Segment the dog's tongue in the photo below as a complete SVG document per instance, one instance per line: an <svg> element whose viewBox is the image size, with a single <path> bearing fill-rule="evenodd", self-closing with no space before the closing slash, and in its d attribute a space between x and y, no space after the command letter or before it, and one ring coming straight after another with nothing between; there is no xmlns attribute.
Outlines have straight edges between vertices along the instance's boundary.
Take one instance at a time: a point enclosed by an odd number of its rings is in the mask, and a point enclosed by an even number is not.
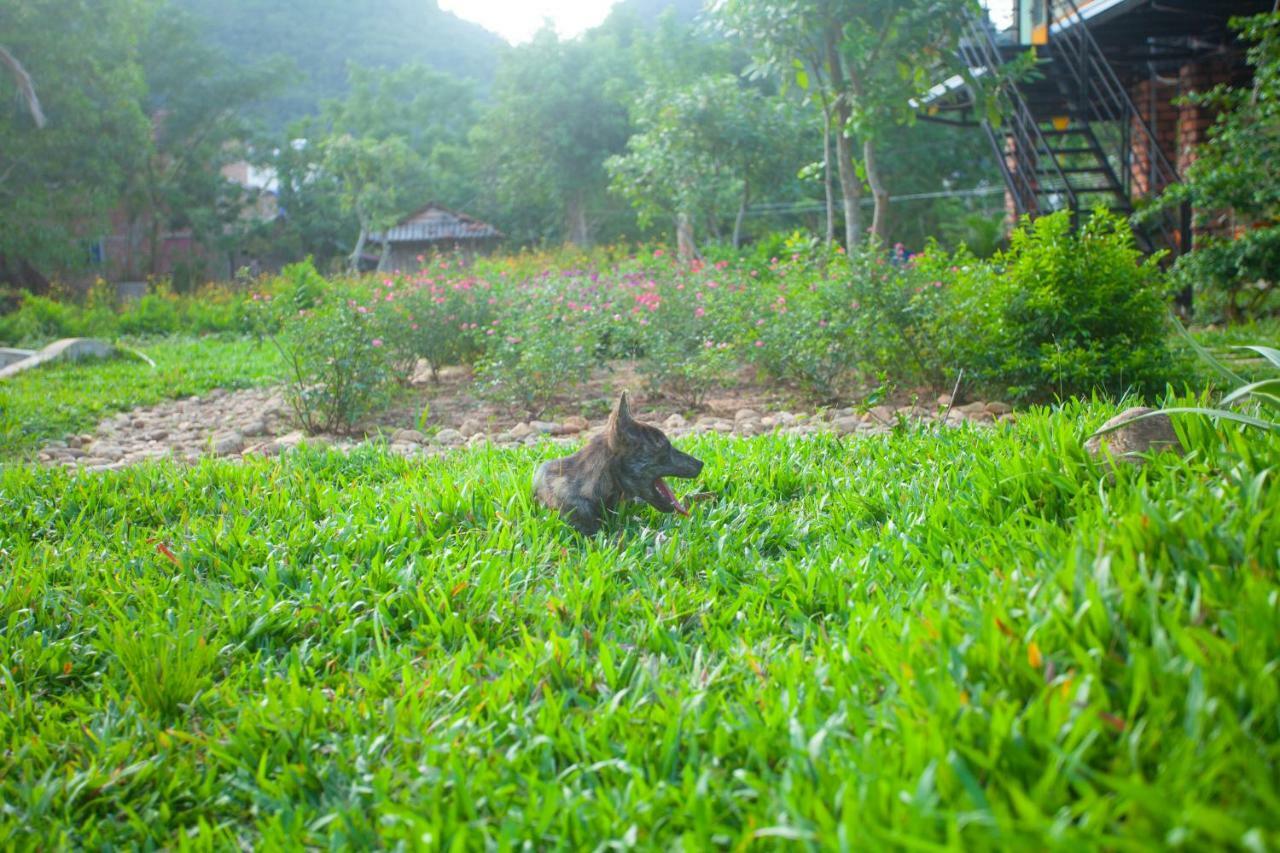
<svg viewBox="0 0 1280 853"><path fill-rule="evenodd" d="M689 513L686 507L682 504L662 478L657 478L654 482L655 487L660 494L672 504L675 510L682 515L688 517Z"/></svg>

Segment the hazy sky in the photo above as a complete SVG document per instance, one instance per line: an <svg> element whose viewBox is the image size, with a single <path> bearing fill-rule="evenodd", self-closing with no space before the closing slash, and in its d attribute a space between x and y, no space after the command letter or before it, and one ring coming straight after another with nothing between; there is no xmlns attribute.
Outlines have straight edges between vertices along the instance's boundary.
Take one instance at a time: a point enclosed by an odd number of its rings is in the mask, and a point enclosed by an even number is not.
<svg viewBox="0 0 1280 853"><path fill-rule="evenodd" d="M497 33L511 43L528 41L542 26L544 19L550 19L561 37L571 37L602 22L615 0L439 0L440 7Z"/></svg>

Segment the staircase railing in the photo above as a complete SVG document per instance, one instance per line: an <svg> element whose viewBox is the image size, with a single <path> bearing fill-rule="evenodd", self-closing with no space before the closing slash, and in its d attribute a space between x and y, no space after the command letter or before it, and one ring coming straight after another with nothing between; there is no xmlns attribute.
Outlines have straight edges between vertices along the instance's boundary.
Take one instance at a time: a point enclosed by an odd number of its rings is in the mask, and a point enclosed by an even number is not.
<svg viewBox="0 0 1280 853"><path fill-rule="evenodd" d="M1119 186L1129 207L1133 206L1132 178L1139 167L1146 183L1145 192L1153 197L1165 188L1181 180L1177 170L1165 152L1153 125L1157 116L1143 117L1095 38L1075 0L1053 0L1051 14L1054 24L1051 30L1049 47L1054 60L1062 62L1068 78L1076 89L1071 106L1077 120L1092 124L1113 123L1119 131L1119 150L1107 157L1118 169ZM1151 250L1161 244L1179 254L1190 249L1190 209L1185 207L1179 210L1165 210L1151 221L1159 235L1144 235ZM1141 140L1146 163L1132 163L1133 133Z"/></svg>

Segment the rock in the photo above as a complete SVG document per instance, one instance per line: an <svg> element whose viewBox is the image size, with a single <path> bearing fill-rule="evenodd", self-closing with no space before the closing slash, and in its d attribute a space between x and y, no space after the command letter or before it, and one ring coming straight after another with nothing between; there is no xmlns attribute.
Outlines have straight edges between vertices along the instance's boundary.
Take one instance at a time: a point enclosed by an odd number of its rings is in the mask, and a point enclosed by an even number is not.
<svg viewBox="0 0 1280 853"><path fill-rule="evenodd" d="M737 423L754 420L758 421L761 417L758 411L746 408L736 410L734 417L734 422Z"/></svg>
<svg viewBox="0 0 1280 853"><path fill-rule="evenodd" d="M559 427L558 423L549 421L535 420L528 423L531 429L540 434L549 435L555 433Z"/></svg>
<svg viewBox="0 0 1280 853"><path fill-rule="evenodd" d="M564 434L577 434L590 428L590 424L588 420L580 415L572 415L564 419L561 425Z"/></svg>
<svg viewBox="0 0 1280 853"><path fill-rule="evenodd" d="M273 456L286 452L299 446L306 441L305 434L299 430L295 430L261 446L257 451L264 455Z"/></svg>
<svg viewBox="0 0 1280 853"><path fill-rule="evenodd" d="M767 415L760 419L759 424L766 429L770 429L778 425L779 421L775 416Z"/></svg>
<svg viewBox="0 0 1280 853"><path fill-rule="evenodd" d="M964 415L970 421L976 423L989 423L994 421L994 416L984 409L981 410L965 412Z"/></svg>
<svg viewBox="0 0 1280 853"><path fill-rule="evenodd" d="M266 435L268 431L264 418L257 418L250 421L243 426L241 431L244 436L255 437Z"/></svg>
<svg viewBox="0 0 1280 853"><path fill-rule="evenodd" d="M411 429L397 429L392 435L390 439L391 443L399 443L419 445L427 444L429 440L424 434L417 430Z"/></svg>
<svg viewBox="0 0 1280 853"><path fill-rule="evenodd" d="M78 435L68 435L66 438L66 447L79 448L82 444L82 438Z"/></svg>
<svg viewBox="0 0 1280 853"><path fill-rule="evenodd" d="M868 414L872 421L882 424L888 424L893 422L895 418L895 413L893 409L885 405L878 405L870 409Z"/></svg>
<svg viewBox="0 0 1280 853"><path fill-rule="evenodd" d="M527 422L519 422L506 433L513 439L520 440L536 432Z"/></svg>
<svg viewBox="0 0 1280 853"><path fill-rule="evenodd" d="M1094 434L1086 440L1084 447L1092 456L1101 457L1105 446L1114 458L1136 465L1142 465L1145 461L1143 454L1168 450L1181 453L1184 449L1173 428L1170 418L1162 413L1136 420L1139 416L1158 411L1147 407L1131 407L1105 422L1098 430L1124 425L1103 435Z"/></svg>
<svg viewBox="0 0 1280 853"><path fill-rule="evenodd" d="M461 444L466 440L460 431L450 428L445 428L436 433L434 437L435 443L447 446L456 446Z"/></svg>
<svg viewBox="0 0 1280 853"><path fill-rule="evenodd" d="M388 446L389 451L401 456L409 456L421 452L421 445L415 442L401 442L393 441Z"/></svg>
<svg viewBox="0 0 1280 853"><path fill-rule="evenodd" d="M683 416L678 413L673 413L667 417L663 424L663 428L667 430L683 429L688 426L688 422Z"/></svg>
<svg viewBox="0 0 1280 853"><path fill-rule="evenodd" d="M760 434L764 432L765 428L759 419L746 419L744 420L735 422L734 429L736 434L744 436L751 436Z"/></svg>
<svg viewBox="0 0 1280 853"><path fill-rule="evenodd" d="M790 426L796 424L799 419L795 414L787 411L782 411L775 414L774 417L777 423L786 426Z"/></svg>
<svg viewBox="0 0 1280 853"><path fill-rule="evenodd" d="M104 444L97 442L91 449L92 456L98 458L108 461L116 461L120 459L124 456L124 452L122 448L116 445Z"/></svg>
<svg viewBox="0 0 1280 853"><path fill-rule="evenodd" d="M237 431L230 431L225 433L217 434L211 439L211 448L214 455L225 456L239 453L245 448L245 440L243 435Z"/></svg>
<svg viewBox="0 0 1280 853"><path fill-rule="evenodd" d="M986 404L986 410L994 416L1000 416L1009 414L1012 410L1011 406L1006 403L998 401L991 401Z"/></svg>
<svg viewBox="0 0 1280 853"><path fill-rule="evenodd" d="M169 435L169 430L164 428L159 428L152 430L146 434L146 438L151 441L160 441L166 439Z"/></svg>
<svg viewBox="0 0 1280 853"><path fill-rule="evenodd" d="M952 405L952 395L943 393L937 397L937 405L941 407L946 407Z"/></svg>
<svg viewBox="0 0 1280 853"><path fill-rule="evenodd" d="M460 426L459 430L464 436L471 437L484 432L484 424L480 419L473 417L467 417Z"/></svg>
<svg viewBox="0 0 1280 853"><path fill-rule="evenodd" d="M465 379L468 374L468 369L464 366L443 366L437 372L437 378L441 381L459 381Z"/></svg>
<svg viewBox="0 0 1280 853"><path fill-rule="evenodd" d="M848 415L837 417L832 423L833 428L837 431L844 434L855 432L862 424L861 420L855 415Z"/></svg>
<svg viewBox="0 0 1280 853"><path fill-rule="evenodd" d="M955 410L967 415L972 415L978 413L985 413L987 410L987 404L983 402L972 402L955 408Z"/></svg>

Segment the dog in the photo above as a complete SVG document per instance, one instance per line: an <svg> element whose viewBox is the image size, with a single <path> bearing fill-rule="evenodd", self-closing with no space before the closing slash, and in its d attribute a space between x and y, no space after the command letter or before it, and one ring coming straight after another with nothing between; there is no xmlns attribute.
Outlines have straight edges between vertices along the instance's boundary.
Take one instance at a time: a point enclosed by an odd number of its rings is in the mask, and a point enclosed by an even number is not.
<svg viewBox="0 0 1280 853"><path fill-rule="evenodd" d="M558 511L565 521L581 533L590 537L600 529L606 512L613 511L622 500L630 498L646 502L663 513L675 512L688 516L688 511L662 477L696 478L702 470L703 462L691 455L677 450L661 430L633 419L624 390L609 418L605 429L574 454L543 463L535 472L533 486L536 499L548 508Z"/></svg>

